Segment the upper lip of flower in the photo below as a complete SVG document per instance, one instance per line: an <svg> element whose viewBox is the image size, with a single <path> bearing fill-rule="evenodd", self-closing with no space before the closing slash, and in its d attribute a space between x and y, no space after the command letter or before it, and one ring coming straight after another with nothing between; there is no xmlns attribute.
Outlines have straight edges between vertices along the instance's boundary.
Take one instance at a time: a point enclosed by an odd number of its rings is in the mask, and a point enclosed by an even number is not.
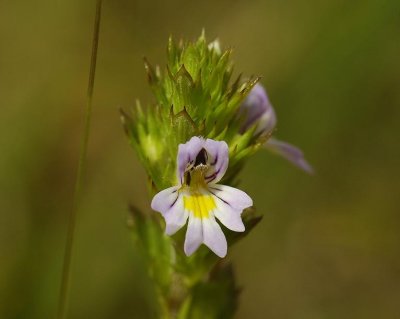
<svg viewBox="0 0 400 319"><path fill-rule="evenodd" d="M229 163L228 145L222 141L216 141L209 139L200 138L195 136L189 142L179 145L177 160L177 168L178 179L182 186L188 173L190 174L194 171L204 171L204 179L207 184L212 182L216 183L222 178L226 171Z"/></svg>
<svg viewBox="0 0 400 319"><path fill-rule="evenodd" d="M253 205L251 198L244 192L232 187L217 184L226 172L229 160L228 147L225 142L197 137L192 137L187 143L179 145L177 160L177 169L178 185L171 187L156 194L152 201L151 207L162 214L166 221L166 233L172 235L186 224L187 219L189 219L184 248L186 254L190 255L203 243L219 256L224 257L227 252L227 242L219 224L216 222L216 218L229 229L240 232L245 230L241 217L242 210Z"/></svg>

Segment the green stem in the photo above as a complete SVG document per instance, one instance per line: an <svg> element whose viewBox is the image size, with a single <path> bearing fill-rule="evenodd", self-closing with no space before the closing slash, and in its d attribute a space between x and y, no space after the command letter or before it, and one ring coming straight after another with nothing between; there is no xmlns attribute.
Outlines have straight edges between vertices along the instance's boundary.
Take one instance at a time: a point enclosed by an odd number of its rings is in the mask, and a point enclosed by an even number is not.
<svg viewBox="0 0 400 319"><path fill-rule="evenodd" d="M95 21L94 26L91 58L87 94L87 103L86 108L84 130L82 139L77 174L74 192L72 207L70 212L64 257L62 275L57 318L60 319L65 319L67 315L68 296L70 284L71 263L74 240L76 218L79 205L83 178L85 171L90 128L92 109L92 101L95 75L98 45L99 39L99 32L102 0L97 0L96 5Z"/></svg>

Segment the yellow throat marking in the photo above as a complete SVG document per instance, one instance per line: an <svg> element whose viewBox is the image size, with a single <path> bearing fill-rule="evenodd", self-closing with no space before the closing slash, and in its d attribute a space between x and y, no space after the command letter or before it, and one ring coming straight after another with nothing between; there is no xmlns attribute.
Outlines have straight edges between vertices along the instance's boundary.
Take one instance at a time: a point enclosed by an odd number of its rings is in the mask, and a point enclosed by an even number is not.
<svg viewBox="0 0 400 319"><path fill-rule="evenodd" d="M192 195L185 195L183 198L184 204L184 208L189 211L193 213L195 217L200 218L208 218L211 211L215 209L216 207L215 201L213 197L210 195L198 194L194 194Z"/></svg>

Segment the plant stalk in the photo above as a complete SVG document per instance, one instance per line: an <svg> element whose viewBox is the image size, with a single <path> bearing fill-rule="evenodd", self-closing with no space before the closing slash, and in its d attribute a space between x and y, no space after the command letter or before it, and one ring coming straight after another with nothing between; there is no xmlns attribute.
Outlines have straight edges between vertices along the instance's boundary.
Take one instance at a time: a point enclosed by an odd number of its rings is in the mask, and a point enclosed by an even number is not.
<svg viewBox="0 0 400 319"><path fill-rule="evenodd" d="M69 288L70 290L70 281L72 254L74 242L75 229L77 213L79 205L83 180L86 168L86 162L88 145L90 129L92 109L92 104L94 84L99 36L102 0L97 0L92 44L92 49L90 65L88 86L87 93L87 100L85 116L84 130L81 143L77 174L74 191L72 206L69 217L69 218L63 264L61 283L58 306L57 319L65 319L67 315Z"/></svg>

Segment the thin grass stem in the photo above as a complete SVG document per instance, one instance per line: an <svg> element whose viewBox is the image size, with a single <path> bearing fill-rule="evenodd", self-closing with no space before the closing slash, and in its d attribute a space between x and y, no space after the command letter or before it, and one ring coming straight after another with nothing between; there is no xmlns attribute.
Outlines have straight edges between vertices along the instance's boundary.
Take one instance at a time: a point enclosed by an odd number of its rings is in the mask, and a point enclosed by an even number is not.
<svg viewBox="0 0 400 319"><path fill-rule="evenodd" d="M74 240L75 228L77 213L79 205L83 180L86 168L86 161L90 129L91 119L93 94L97 55L97 51L98 47L102 0L97 0L93 35L92 47L87 94L87 100L85 116L84 130L82 138L80 151L76 181L74 191L72 207L70 213L68 225L64 256L61 283L59 298L57 317L59 319L65 319L67 315L68 301L69 292L72 255Z"/></svg>

